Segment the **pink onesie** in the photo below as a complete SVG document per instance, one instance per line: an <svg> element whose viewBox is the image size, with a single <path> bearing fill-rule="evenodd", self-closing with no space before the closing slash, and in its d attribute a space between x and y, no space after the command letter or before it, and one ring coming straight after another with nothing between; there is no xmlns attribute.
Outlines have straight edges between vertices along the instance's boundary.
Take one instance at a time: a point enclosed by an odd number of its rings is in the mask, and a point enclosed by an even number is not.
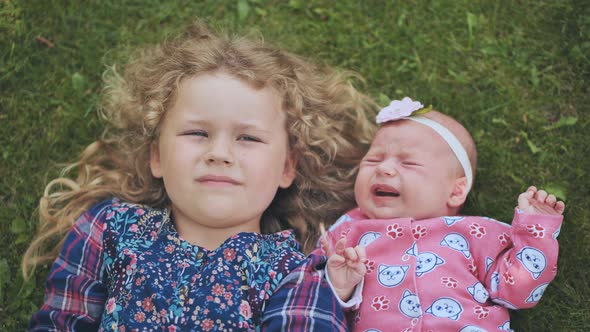
<svg viewBox="0 0 590 332"><path fill-rule="evenodd" d="M328 239L333 244L345 234L348 240L347 246L365 245L367 254L367 272L362 285L362 305L351 312L354 331L453 331L470 332L510 330L508 309L529 308L536 305L548 284L556 275L558 248L557 238L563 217L559 215L534 215L516 211L512 226L486 217L452 216L417 221L410 218L372 220L366 219L357 207L343 216L330 228ZM357 296L352 302L360 302L361 298Z"/></svg>

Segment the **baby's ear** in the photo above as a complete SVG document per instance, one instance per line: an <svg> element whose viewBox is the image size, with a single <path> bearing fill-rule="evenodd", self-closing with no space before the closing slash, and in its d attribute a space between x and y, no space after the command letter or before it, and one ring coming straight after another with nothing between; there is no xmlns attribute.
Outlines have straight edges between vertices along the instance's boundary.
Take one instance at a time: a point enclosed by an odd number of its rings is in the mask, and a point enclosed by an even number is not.
<svg viewBox="0 0 590 332"><path fill-rule="evenodd" d="M461 207L464 203L468 194L469 190L467 186L467 177L460 177L455 180L453 190L447 202L448 206L453 209L457 209Z"/></svg>

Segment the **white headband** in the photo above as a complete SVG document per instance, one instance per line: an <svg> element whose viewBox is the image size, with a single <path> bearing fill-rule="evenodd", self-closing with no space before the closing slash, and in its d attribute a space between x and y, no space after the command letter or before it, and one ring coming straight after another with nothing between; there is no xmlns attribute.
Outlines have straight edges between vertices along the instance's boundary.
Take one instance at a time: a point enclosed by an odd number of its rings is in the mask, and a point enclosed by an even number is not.
<svg viewBox="0 0 590 332"><path fill-rule="evenodd" d="M467 181L468 192L471 189L473 180L471 164L464 148L454 134L445 127L437 122L421 116L409 116L414 112L423 108L423 106L420 102L412 101L409 97L405 97L401 101L397 100L392 101L390 105L382 109L377 116L377 122L378 124L396 120L407 119L423 124L431 128L439 134L447 143L459 161L464 171Z"/></svg>
<svg viewBox="0 0 590 332"><path fill-rule="evenodd" d="M430 119L420 116L415 116L413 117L407 117L406 119L421 123L431 128L437 132L448 144L452 150L459 161L464 171L465 175L467 179L467 186L469 190L472 185L472 171L470 162L467 154L461 143L459 141L447 128L436 122Z"/></svg>

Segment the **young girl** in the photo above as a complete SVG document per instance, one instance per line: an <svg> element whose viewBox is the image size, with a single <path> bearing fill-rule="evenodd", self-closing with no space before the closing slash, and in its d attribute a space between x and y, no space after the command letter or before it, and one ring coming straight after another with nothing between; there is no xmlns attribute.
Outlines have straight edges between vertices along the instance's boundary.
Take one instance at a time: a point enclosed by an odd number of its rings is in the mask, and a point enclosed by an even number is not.
<svg viewBox="0 0 590 332"><path fill-rule="evenodd" d="M187 331L258 330L266 303L276 309L272 294L288 273L305 263L296 238L309 250L313 242L304 240L307 234L317 233L317 222L351 203L354 164L363 156L362 145L368 146L372 129L365 117L374 108L370 100L353 89L344 76L327 69L320 69L295 56L257 41L215 35L201 24L196 24L180 37L140 52L128 66L123 77L111 72L104 112L109 122L103 137L86 148L79 161L66 169L79 168L77 180L62 178L50 182L40 203L41 221L39 233L22 260L26 278L37 265L56 256L46 284L45 303L30 321L30 330L106 331L145 330ZM307 295L310 306L321 303L320 318L307 309L308 318L323 321L315 327L343 328L336 312L326 316L322 310L334 310L327 288L318 288L323 292ZM49 255L40 254L47 242L70 230ZM297 311L278 318L305 321Z"/></svg>
<svg viewBox="0 0 590 332"><path fill-rule="evenodd" d="M512 226L488 218L456 216L473 184L476 164L475 144L466 129L451 117L428 109L406 97L401 101L394 101L377 115L377 122L382 124L360 166L355 185L355 195L358 207L345 214L331 229L324 246L330 255L327 266L329 281L344 306L352 309L352 326L359 331L403 331L483 331L510 330L508 309L527 308L536 305L548 284L555 277L558 248L557 237L561 225L564 203L533 186L520 195Z"/></svg>

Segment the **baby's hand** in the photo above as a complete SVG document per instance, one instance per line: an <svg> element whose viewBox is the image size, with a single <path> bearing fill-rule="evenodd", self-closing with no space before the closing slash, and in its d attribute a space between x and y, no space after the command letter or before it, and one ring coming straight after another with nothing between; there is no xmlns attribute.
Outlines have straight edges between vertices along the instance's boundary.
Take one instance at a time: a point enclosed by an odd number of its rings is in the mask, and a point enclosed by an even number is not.
<svg viewBox="0 0 590 332"><path fill-rule="evenodd" d="M527 191L519 195L518 200L518 208L524 212L529 213L542 214L555 215L559 215L563 214L566 205L561 201L557 201L557 199L554 195L550 194L543 190L537 190L536 186L532 186L527 189Z"/></svg>
<svg viewBox="0 0 590 332"><path fill-rule="evenodd" d="M366 258L365 248L362 246L350 247L346 248L346 238L341 238L336 244L332 251L322 237L322 244L328 256L327 267L330 280L339 298L344 301L348 301L353 293L354 288L362 279L366 273L366 268L365 264Z"/></svg>

